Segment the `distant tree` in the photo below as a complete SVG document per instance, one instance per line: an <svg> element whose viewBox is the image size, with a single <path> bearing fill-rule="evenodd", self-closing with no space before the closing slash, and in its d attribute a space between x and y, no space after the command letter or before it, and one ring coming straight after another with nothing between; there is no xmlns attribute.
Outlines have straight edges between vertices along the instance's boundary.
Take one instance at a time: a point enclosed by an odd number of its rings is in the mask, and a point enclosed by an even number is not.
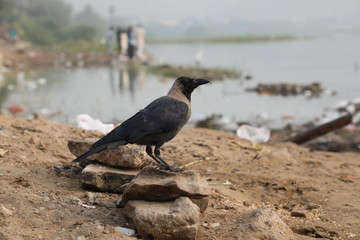
<svg viewBox="0 0 360 240"><path fill-rule="evenodd" d="M97 31L94 27L85 25L76 25L78 26L73 26L66 30L66 40L82 40L87 41L89 42L94 40L97 35Z"/></svg>
<svg viewBox="0 0 360 240"><path fill-rule="evenodd" d="M65 25L68 24L71 17L72 11L70 6L66 4L61 0L22 0L23 4L22 5L24 11L27 16L31 18L45 18L50 19L54 22L56 22L61 25Z"/></svg>
<svg viewBox="0 0 360 240"><path fill-rule="evenodd" d="M0 0L0 23L10 21L14 14L15 7L16 5L15 1L9 0Z"/></svg>
<svg viewBox="0 0 360 240"><path fill-rule="evenodd" d="M106 22L95 12L91 6L87 4L81 12L76 14L73 21L73 25L84 25L91 26L99 30L99 31L103 30L104 32L107 28Z"/></svg>
<svg viewBox="0 0 360 240"><path fill-rule="evenodd" d="M41 45L50 46L59 44L67 41L76 42L77 40L84 41L93 41L98 34L98 29L106 29L106 24L93 10L90 6L86 6L83 11L75 16L72 13L72 8L61 0L0 0L0 25L2 21L5 25L16 29L21 38L29 41L36 45Z"/></svg>

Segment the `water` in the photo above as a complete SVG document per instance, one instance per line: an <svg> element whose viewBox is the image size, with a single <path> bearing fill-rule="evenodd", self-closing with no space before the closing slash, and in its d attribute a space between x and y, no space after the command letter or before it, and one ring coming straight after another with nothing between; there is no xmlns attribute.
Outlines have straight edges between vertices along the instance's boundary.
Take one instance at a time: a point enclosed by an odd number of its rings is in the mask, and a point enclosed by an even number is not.
<svg viewBox="0 0 360 240"><path fill-rule="evenodd" d="M267 120L267 125L278 126L288 122L306 122L321 114L324 109L332 106L341 100L359 97L360 81L360 72L355 65L360 64L359 34L335 34L330 36L314 39L285 42L240 44L179 44L151 45L147 46L147 51L161 62L168 63L189 65L193 64L195 55L201 48L205 52L200 65L208 67L223 67L241 71L247 71L254 77L252 81L236 80L215 81L212 85L201 86L193 95L193 120L200 119L217 112L237 121L254 121L259 116ZM144 66L137 71L122 66L121 68L102 67L96 68L52 69L42 72L26 74L23 81L21 76L13 83L14 89L9 91L9 86L4 86L0 91L0 105L5 108L12 104L24 106L27 113L38 112L45 114L52 120L69 123L73 123L76 116L81 113L87 113L94 117L106 122L121 121L131 116L151 101L160 96L166 94L174 79L169 79L149 74ZM246 88L254 87L259 83L279 83L284 82L306 84L314 82L320 82L323 88L337 91L337 95L331 96L324 94L317 98L308 98L304 96L287 97L258 95L253 92L245 92ZM32 82L37 83L39 78L45 78L48 82L44 85L28 84ZM292 115L293 120L282 120L282 116Z"/></svg>

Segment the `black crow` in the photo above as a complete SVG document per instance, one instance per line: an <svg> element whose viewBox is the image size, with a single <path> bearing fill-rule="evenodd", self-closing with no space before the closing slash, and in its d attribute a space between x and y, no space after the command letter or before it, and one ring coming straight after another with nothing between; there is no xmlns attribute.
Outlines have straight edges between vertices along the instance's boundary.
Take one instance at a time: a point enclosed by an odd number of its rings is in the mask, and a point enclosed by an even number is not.
<svg viewBox="0 0 360 240"><path fill-rule="evenodd" d="M178 170L168 164L161 156L160 148L164 143L169 141L176 136L178 132L182 129L189 119L191 114L191 94L196 87L210 82L204 79L194 79L187 77L179 77L174 83L166 96L161 97L155 100L143 109L114 129L105 136L93 144L89 150L77 158L72 162L79 162L91 155L102 151L106 149L113 149L122 145L131 144L146 145L146 153L160 165L171 171ZM154 153L151 146L155 146Z"/></svg>

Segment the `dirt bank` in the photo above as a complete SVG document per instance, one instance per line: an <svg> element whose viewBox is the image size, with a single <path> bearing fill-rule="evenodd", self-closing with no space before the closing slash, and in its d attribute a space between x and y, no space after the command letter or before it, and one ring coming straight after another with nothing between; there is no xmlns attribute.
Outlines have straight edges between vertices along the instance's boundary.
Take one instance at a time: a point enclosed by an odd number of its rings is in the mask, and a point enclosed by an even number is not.
<svg viewBox="0 0 360 240"><path fill-rule="evenodd" d="M313 237L329 239L360 239L360 197L360 155L355 153L342 153L314 152L290 143L271 143L259 145L253 145L230 134L209 129L185 129L172 141L163 147L164 158L176 166L190 164L187 169L198 169L203 171L213 189L213 193L210 200L210 206L202 216L199 236L199 240L216 239L236 239L239 234L239 220L243 214L264 205L274 208L284 221L296 232L299 239L309 239ZM126 238L113 229L118 226L127 226L121 215L121 209L115 208L115 202L120 196L116 194L98 193L98 200L94 208L88 208L78 205L79 199L85 203L89 201L87 193L81 186L76 171L57 175L52 166L69 163L74 158L67 148L67 140L101 136L98 132L85 131L69 125L64 125L40 119L30 120L16 118L6 115L0 115L0 215L0 239L122 239Z"/></svg>

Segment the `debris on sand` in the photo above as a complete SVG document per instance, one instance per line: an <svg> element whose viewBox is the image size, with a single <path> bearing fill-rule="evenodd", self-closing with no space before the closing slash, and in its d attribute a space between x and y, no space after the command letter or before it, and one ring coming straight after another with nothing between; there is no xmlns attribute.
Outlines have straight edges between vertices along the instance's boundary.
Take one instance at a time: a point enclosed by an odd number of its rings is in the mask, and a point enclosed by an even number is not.
<svg viewBox="0 0 360 240"><path fill-rule="evenodd" d="M245 90L248 91L252 91L256 92L261 95L278 95L285 96L304 95L309 97L318 96L323 92L323 88L321 87L320 83L314 83L306 85L303 85L291 83L264 84L260 83L257 87L253 88L249 88Z"/></svg>

